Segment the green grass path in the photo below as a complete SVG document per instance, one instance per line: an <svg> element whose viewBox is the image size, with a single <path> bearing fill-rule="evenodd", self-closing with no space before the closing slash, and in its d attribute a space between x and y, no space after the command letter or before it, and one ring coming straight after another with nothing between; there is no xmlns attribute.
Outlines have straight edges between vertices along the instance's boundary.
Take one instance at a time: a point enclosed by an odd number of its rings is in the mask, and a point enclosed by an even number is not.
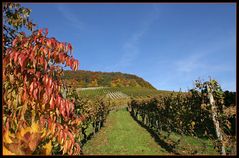
<svg viewBox="0 0 239 158"><path fill-rule="evenodd" d="M104 127L90 140L83 146L83 155L105 155L109 154L114 155L168 155L169 153L164 149L156 143L149 133L135 122L126 109L122 109L117 111L111 112L108 116Z"/></svg>

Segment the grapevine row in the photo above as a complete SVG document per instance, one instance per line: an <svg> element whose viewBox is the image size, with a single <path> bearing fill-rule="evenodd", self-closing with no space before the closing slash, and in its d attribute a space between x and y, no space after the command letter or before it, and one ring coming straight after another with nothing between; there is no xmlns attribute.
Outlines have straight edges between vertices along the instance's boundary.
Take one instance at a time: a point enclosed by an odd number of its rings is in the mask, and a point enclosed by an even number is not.
<svg viewBox="0 0 239 158"><path fill-rule="evenodd" d="M154 130L157 135L166 131L170 134L173 132L178 133L182 135L192 135L198 137L206 137L211 138L215 140L216 136L214 125L213 125L211 108L207 97L197 91L193 90L187 93L181 93L173 94L165 96L160 96L141 99L133 99L129 105L128 108L132 116L146 126L146 127ZM225 115L219 115L219 119L223 125L223 132L226 133L225 138L224 144L229 148L235 148L235 142L233 142L234 137L232 133L234 133L230 126L228 119ZM219 106L222 106L218 100L216 101ZM215 146L219 149L220 144L218 144ZM223 113L223 109L221 109L221 113Z"/></svg>

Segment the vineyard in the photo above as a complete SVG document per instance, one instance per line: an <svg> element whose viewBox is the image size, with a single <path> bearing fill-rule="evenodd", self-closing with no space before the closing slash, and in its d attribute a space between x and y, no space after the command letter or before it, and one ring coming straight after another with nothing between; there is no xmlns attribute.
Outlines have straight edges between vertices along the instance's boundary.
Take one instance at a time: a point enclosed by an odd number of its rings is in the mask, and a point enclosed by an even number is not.
<svg viewBox="0 0 239 158"><path fill-rule="evenodd" d="M218 141L214 126L209 103L205 95L196 90L192 90L187 93L180 92L174 93L176 92L158 92L157 95L148 95L150 93L145 93L146 95L142 95L144 91L141 92L139 97L139 91L128 103L128 110L133 118L137 123L148 131L169 154L188 155L192 155L196 154L202 155L206 154L213 155L221 154L221 142ZM235 123L235 104L229 101L232 96L227 95L223 102L229 102L225 105L224 114L220 120L224 119L222 132L224 136L223 142L227 154L232 154L236 152L235 135L235 126L233 127ZM91 154L91 152L98 154L112 154L113 151L105 147L105 144L96 141L103 139L110 139L107 134L100 134L95 139L86 144L83 150L86 150L86 154ZM97 149L89 147L96 142L102 145ZM115 151L115 153L122 154L122 152L119 148L119 151ZM109 132L109 134L114 131L106 129L105 130ZM119 131L115 131L116 135L120 135ZM220 105L219 99L216 104ZM125 154L132 154L130 151ZM118 95L118 90L114 92ZM231 110L231 113L225 112ZM116 144L114 148L118 148Z"/></svg>
<svg viewBox="0 0 239 158"><path fill-rule="evenodd" d="M70 43L61 42L54 38L48 38L48 29L35 30L36 25L29 18L30 10L14 3L4 3L3 9L4 17L3 48L3 95L2 100L3 124L2 128L3 150L3 155L90 155L94 154L153 155L233 155L237 154L236 147L236 92L222 91L218 82L214 79L204 82L196 79L195 87L187 92L174 92L162 90L157 90L149 83L134 75L118 73L91 73L96 76L90 76L91 72L84 72L83 78L77 71L79 66L79 61L73 57L73 49ZM31 32L30 35L19 31L23 28ZM63 66L71 67L72 71L63 71ZM82 78L87 80L79 86ZM70 86L65 82L71 82Z"/></svg>
<svg viewBox="0 0 239 158"><path fill-rule="evenodd" d="M236 149L235 138L235 130L231 126L235 120L230 123L231 116L227 115L219 116L224 118L219 118L220 120L224 119L222 126L221 124L222 129L220 129L224 137L223 142L218 142L212 117L211 111L209 105L201 102L201 97L199 93L192 91L191 93L185 94L173 94L170 96L161 96L145 99L132 100L129 107L132 117L150 131L156 135L160 138L165 138L174 146L174 150L172 152L180 154L205 154L202 152L208 152L208 150L214 150L207 148L209 147L204 141L210 140L211 148L214 143L214 149L216 148L218 153L222 152L220 143L223 143L225 146L226 153L235 153ZM185 137L192 136L195 141L200 141L196 145L192 145L189 140L187 144ZM234 112L230 113L235 115L235 105L234 108Z"/></svg>
<svg viewBox="0 0 239 158"><path fill-rule="evenodd" d="M102 96L105 97L112 99L128 98L127 97L129 96L116 89L108 87L102 87L100 88L96 88L98 89L93 88L92 90L92 88L88 88L84 89L78 88L76 90L81 96L88 97Z"/></svg>
<svg viewBox="0 0 239 158"><path fill-rule="evenodd" d="M83 88L74 88L70 87L74 90L74 89L81 95L85 97L105 96L106 96L110 97L108 98L117 99L126 97L137 98L142 98L160 95L168 95L172 93L169 91L161 91L153 89L137 87L101 87ZM177 93L176 91L175 93Z"/></svg>

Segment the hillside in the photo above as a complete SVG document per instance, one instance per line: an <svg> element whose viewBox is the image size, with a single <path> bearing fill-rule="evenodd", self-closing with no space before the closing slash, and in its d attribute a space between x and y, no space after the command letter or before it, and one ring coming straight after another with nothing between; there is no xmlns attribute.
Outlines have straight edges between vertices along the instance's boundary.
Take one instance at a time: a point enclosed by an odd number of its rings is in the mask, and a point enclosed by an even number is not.
<svg viewBox="0 0 239 158"><path fill-rule="evenodd" d="M66 70L65 72L64 70L64 75L62 78L66 83L67 85L75 87L123 87L140 87L152 89L155 89L150 83L139 77L135 75L118 72L96 72L81 70L76 71L72 71Z"/></svg>

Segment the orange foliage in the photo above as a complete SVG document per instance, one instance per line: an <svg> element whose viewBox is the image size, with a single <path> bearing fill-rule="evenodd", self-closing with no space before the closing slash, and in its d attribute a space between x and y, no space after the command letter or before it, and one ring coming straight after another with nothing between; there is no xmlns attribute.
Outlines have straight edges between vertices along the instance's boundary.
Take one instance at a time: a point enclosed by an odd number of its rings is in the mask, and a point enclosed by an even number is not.
<svg viewBox="0 0 239 158"><path fill-rule="evenodd" d="M53 38L47 38L48 29L44 30L41 29L37 31L34 31L32 35L28 37L23 33L22 33L12 41L12 47L8 48L5 53L6 55L3 59L3 119L4 123L3 130L3 137L4 153L9 154L32 154L37 148L41 144L47 143L47 145L43 145L42 150L46 154L51 154L51 141L56 139L62 148L63 153L74 154L79 154L80 150L79 144L75 142L74 138L78 133L74 126L83 120L78 119L78 117L74 115L74 103L67 99L63 98L60 92L62 85L60 78L63 72L59 64L64 64L74 70L78 70L79 62L72 57L72 46L69 44L60 42ZM70 123L70 120L75 120L75 119L79 121L74 124Z"/></svg>

